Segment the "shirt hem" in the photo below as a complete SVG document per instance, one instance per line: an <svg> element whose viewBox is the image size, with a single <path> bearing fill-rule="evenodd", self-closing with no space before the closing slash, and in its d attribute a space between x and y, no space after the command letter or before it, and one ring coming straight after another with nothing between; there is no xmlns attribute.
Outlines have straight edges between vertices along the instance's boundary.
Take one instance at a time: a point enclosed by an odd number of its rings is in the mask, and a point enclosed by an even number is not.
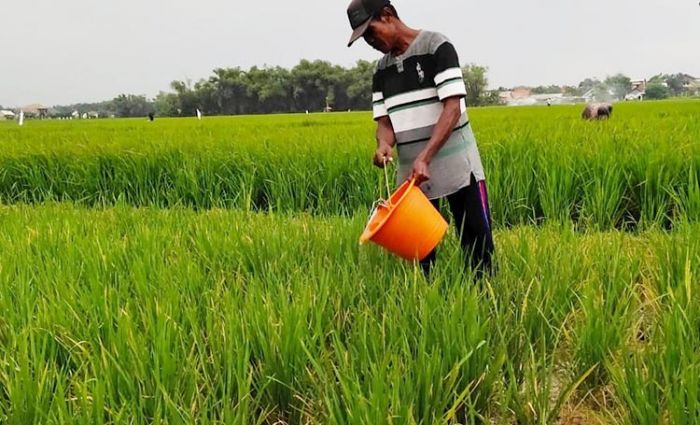
<svg viewBox="0 0 700 425"><path fill-rule="evenodd" d="M483 178L480 178L475 175L476 174L470 173L470 177L468 181L464 185L460 185L459 188L458 188L453 191L448 191L447 193L437 196L432 197L428 196L428 199L432 201L447 197L456 193L465 188L470 186L471 184L471 175L474 175L475 182L478 183L487 179Z"/></svg>

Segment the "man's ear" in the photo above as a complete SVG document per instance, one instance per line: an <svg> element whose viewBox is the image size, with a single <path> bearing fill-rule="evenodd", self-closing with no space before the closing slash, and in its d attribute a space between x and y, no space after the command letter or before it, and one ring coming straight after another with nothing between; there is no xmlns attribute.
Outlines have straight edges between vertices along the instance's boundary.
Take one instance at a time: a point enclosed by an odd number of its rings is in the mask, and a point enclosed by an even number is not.
<svg viewBox="0 0 700 425"><path fill-rule="evenodd" d="M392 13L389 8L385 7L386 8L383 8L380 14L380 20L385 23L389 23L395 17Z"/></svg>

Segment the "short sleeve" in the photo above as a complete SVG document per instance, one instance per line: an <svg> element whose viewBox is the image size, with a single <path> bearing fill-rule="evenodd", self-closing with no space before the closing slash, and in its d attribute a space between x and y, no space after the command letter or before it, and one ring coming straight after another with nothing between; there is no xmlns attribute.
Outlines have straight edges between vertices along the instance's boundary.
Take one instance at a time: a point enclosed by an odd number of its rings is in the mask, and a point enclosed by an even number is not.
<svg viewBox="0 0 700 425"><path fill-rule="evenodd" d="M453 96L466 97L466 87L463 78L462 70L461 70L457 53L454 47L449 41L445 41L438 48L435 53L436 69L435 83L438 91L438 96L441 101Z"/></svg>
<svg viewBox="0 0 700 425"><path fill-rule="evenodd" d="M383 83L381 74L379 71L375 71L373 78L372 90L373 114L373 118L377 120L382 117L388 116L388 112L384 102L383 89Z"/></svg>

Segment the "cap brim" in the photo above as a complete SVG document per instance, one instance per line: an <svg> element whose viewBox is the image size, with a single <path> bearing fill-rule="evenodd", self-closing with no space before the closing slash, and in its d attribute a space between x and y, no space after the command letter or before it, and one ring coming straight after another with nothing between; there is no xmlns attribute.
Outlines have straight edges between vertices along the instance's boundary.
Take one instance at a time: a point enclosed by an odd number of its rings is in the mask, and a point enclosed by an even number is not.
<svg viewBox="0 0 700 425"><path fill-rule="evenodd" d="M352 44L364 35L364 34L367 30L371 22L372 18L368 18L366 22L365 22L354 30L347 47L351 47Z"/></svg>

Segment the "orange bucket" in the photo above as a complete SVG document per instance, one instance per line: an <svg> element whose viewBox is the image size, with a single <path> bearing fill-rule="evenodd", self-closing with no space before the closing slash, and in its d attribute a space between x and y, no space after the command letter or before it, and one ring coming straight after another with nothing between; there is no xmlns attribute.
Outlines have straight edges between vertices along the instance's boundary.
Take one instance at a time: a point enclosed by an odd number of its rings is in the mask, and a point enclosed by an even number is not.
<svg viewBox="0 0 700 425"><path fill-rule="evenodd" d="M442 216L433 206L429 200L421 190L415 186L415 180L404 182L391 196L388 201L380 203L373 212L360 240L362 244L371 241L383 247L393 253L407 260L422 260L430 254L443 238L448 228L448 224Z"/></svg>

